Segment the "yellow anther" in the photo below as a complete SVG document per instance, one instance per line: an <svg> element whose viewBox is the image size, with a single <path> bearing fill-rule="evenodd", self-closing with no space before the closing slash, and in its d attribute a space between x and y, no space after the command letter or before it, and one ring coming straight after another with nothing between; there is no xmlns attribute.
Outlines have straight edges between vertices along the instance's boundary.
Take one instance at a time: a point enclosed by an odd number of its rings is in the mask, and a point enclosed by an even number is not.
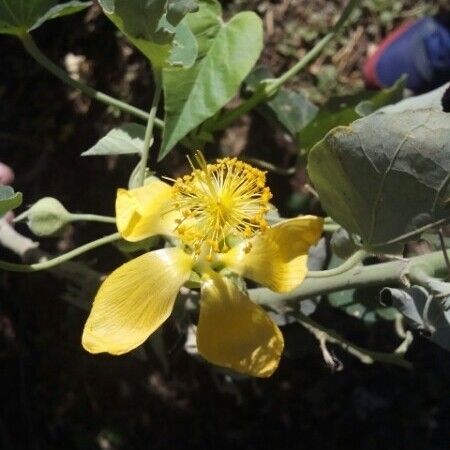
<svg viewBox="0 0 450 450"><path fill-rule="evenodd" d="M265 173L235 158L221 158L214 164L207 164L202 154L198 152L190 162L193 168L191 175L186 175L176 180L173 191L174 195L173 210L178 211L181 217L177 221L178 226L176 230L185 244L198 254L202 253L206 250L209 254L227 251L228 247L223 244L229 234L246 240L263 231L268 227L264 217L269 209L268 203L272 196L270 190L265 184L266 177Z"/></svg>

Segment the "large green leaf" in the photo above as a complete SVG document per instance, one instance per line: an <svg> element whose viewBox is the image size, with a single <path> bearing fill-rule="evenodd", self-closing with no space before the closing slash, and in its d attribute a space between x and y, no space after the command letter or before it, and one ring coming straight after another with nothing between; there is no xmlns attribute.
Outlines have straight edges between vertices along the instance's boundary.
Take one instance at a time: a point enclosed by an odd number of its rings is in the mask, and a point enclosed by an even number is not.
<svg viewBox="0 0 450 450"><path fill-rule="evenodd" d="M167 65L189 67L194 63L197 53L197 46L195 38L187 26L181 22L186 14L197 9L197 2L192 0L98 0L105 13L112 21L130 40L150 61L154 68L159 69Z"/></svg>
<svg viewBox="0 0 450 450"><path fill-rule="evenodd" d="M92 1L69 1L59 5L57 0L0 0L0 34L11 34L19 36L37 28L47 20L78 12L90 6Z"/></svg>
<svg viewBox="0 0 450 450"><path fill-rule="evenodd" d="M142 152L146 127L140 124L132 123L125 123L119 127L111 130L92 147L88 151L83 152L81 156L116 155L121 154L139 154Z"/></svg>
<svg viewBox="0 0 450 450"><path fill-rule="evenodd" d="M307 97L300 92L296 92L282 87L273 98L257 107L257 111L271 123L280 123L292 136L296 136L298 132L314 119L319 109L309 101ZM246 91L253 93L262 80L273 78L272 73L264 66L259 66L246 78Z"/></svg>
<svg viewBox="0 0 450 450"><path fill-rule="evenodd" d="M13 188L6 186L0 186L0 216L13 209L19 207L22 202L22 194L14 192Z"/></svg>
<svg viewBox="0 0 450 450"><path fill-rule="evenodd" d="M352 122L375 111L383 106L398 102L402 98L404 87L404 80L400 79L394 86L377 92L366 90L357 93L353 95L334 97L322 106L315 119L299 132L298 139L302 151L306 153L308 151L332 129L341 125L348 125Z"/></svg>
<svg viewBox="0 0 450 450"><path fill-rule="evenodd" d="M418 110L391 114L377 113L356 121L350 127L337 127L311 150L308 163L308 172L320 197L323 207L332 218L347 230L360 236L364 247L377 251L389 251L390 246L406 240L424 228L450 217L450 204L445 202L450 196L450 114L433 110Z"/></svg>
<svg viewBox="0 0 450 450"><path fill-rule="evenodd" d="M229 22L222 25L213 39L209 39L209 46L203 47L204 55L191 69L170 69L164 71L163 81L165 97L165 124L163 141L159 156L160 160L185 136L192 130L217 113L239 90L241 84L256 62L262 50L263 41L261 20L254 12L243 12L234 16Z"/></svg>

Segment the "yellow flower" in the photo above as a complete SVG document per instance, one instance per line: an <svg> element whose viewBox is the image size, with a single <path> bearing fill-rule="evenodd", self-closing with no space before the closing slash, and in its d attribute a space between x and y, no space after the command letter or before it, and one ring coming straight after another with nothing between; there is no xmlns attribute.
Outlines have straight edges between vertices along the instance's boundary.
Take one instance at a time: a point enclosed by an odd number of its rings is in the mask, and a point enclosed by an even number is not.
<svg viewBox="0 0 450 450"><path fill-rule="evenodd" d="M271 194L265 183L265 173L234 158L225 158L208 165L201 154L196 154L197 166L191 174L175 180L172 186L154 177L143 187L130 190L118 189L116 203L116 218L119 231L124 238L130 241L138 241L154 235L170 235L178 245L149 252L126 263L110 274L99 289L84 329L82 341L84 348L92 353L106 352L117 355L130 351L144 342L171 314L178 291L194 272L201 278L200 312L197 330L197 343L200 354L210 362L251 376L269 377L277 367L284 347L283 337L279 329L262 308L254 303L227 277L220 273L223 269L266 286L277 292L288 292L300 284L306 276L307 249L319 240L322 229L322 219L312 216L305 216L282 221L270 228L266 220Z"/></svg>

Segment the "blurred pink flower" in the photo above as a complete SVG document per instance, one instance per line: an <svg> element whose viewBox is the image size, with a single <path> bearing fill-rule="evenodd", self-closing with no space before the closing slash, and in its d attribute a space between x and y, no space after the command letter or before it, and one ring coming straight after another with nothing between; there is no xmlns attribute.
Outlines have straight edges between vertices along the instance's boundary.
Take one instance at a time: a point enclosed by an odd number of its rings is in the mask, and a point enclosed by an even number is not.
<svg viewBox="0 0 450 450"><path fill-rule="evenodd" d="M0 162L0 184L7 185L11 184L14 180L14 173L12 169L8 166Z"/></svg>

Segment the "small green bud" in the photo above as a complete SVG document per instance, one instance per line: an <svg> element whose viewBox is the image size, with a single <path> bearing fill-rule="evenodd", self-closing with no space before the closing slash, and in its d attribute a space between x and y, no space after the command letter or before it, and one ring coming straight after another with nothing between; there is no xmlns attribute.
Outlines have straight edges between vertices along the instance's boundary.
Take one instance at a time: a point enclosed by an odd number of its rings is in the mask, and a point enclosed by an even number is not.
<svg viewBox="0 0 450 450"><path fill-rule="evenodd" d="M16 221L26 219L29 229L37 236L50 236L58 231L71 221L71 215L57 199L49 197L45 197L38 201L25 212L17 217Z"/></svg>

